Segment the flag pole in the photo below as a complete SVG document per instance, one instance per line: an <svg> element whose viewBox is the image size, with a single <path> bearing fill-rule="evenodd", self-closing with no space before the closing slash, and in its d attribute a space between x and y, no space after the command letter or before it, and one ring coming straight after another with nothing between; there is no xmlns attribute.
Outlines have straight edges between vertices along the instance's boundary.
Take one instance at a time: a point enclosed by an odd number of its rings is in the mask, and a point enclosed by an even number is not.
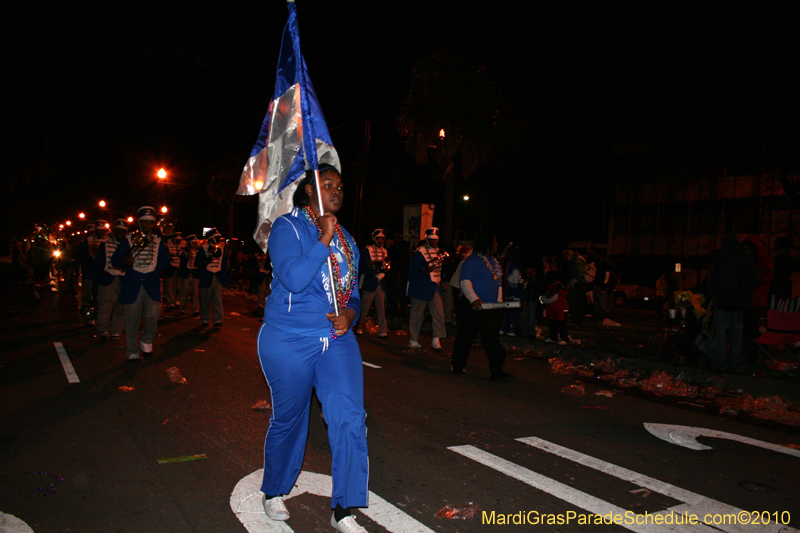
<svg viewBox="0 0 800 533"><path fill-rule="evenodd" d="M332 295L332 298L334 305L335 314L339 317L340 311L338 304L336 288L338 281L334 277L332 263L330 256L328 256L327 263ZM321 195L320 176L319 169L314 169L316 193L317 191L318 204L320 216L324 216L325 213Z"/></svg>

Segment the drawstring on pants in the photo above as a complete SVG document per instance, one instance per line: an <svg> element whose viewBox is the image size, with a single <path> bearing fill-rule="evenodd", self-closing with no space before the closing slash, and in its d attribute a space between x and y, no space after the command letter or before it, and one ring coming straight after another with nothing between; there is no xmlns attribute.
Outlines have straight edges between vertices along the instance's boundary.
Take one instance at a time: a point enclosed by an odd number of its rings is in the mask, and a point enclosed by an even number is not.
<svg viewBox="0 0 800 533"><path fill-rule="evenodd" d="M323 344L323 348L322 353L324 353L329 347L329 338L327 337L320 337L320 340Z"/></svg>

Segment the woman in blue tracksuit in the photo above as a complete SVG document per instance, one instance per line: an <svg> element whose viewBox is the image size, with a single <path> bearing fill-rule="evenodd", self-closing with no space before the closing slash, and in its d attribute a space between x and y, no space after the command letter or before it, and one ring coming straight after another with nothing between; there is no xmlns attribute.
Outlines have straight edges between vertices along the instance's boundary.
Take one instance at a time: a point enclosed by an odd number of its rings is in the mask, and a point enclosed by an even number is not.
<svg viewBox="0 0 800 533"><path fill-rule="evenodd" d="M352 238L335 220L342 201L342 181L338 171L330 165L320 165L320 187L324 216L319 215L319 201L312 173L301 181L295 194L293 210L273 222L268 243L273 270L272 291L266 302L264 319L258 338L258 350L263 372L271 389L273 412L266 438L262 502L267 515L274 520L286 520L290 517L282 498L292 490L301 469L307 437L312 387L322 403L332 456L332 525L341 532L365 532L349 513L351 507L366 507L368 503L368 463L361 354L352 327L360 314L360 301L357 288L359 252ZM335 316L327 261L331 256L340 314Z"/></svg>

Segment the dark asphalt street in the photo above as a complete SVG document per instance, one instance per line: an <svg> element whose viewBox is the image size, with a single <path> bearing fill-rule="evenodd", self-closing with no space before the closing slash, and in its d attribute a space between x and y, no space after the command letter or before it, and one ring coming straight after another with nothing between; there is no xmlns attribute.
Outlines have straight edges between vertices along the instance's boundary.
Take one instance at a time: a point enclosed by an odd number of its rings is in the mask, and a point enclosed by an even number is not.
<svg viewBox="0 0 800 533"><path fill-rule="evenodd" d="M585 380L584 396L562 393L577 378L552 374L543 343L534 357L521 351L509 354L506 370L515 374L513 380L490 383L483 350L474 346L466 376L450 374L447 354L453 341L445 342L443 354L407 351L408 337L393 331L388 339L361 337L368 416L372 504L358 520L371 532L620 531L795 531L800 525L800 431L792 426L727 417L676 399L625 392L598 381ZM0 387L0 530L4 532L301 532L332 531L326 487L330 473L330 453L320 407L314 404L303 474L287 503L293 517L286 523L271 522L261 513L257 492L263 440L271 411L253 407L271 399L254 350L259 323L252 301L239 294L226 296L226 319L222 329L201 330L197 319L162 315L153 359L133 367L124 360L123 341L101 342L78 315L74 296L30 286L13 287L0 307ZM643 525L658 512L715 521L771 521L766 525ZM62 343L79 383L70 383L54 343ZM448 505L476 515L466 520L435 516ZM597 514L620 517L617 525L579 523ZM205 459L162 464L158 460L202 453ZM172 383L166 371L177 366L187 383Z"/></svg>

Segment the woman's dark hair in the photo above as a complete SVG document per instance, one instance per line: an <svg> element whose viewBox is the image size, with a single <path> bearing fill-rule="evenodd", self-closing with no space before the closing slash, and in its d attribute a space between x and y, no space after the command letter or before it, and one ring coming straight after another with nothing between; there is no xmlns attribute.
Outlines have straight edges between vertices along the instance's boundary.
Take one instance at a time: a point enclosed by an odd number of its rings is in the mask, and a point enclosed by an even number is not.
<svg viewBox="0 0 800 533"><path fill-rule="evenodd" d="M492 248L494 245L494 233L484 230L477 233L475 239L473 249L478 253L485 254L490 253Z"/></svg>
<svg viewBox="0 0 800 533"><path fill-rule="evenodd" d="M304 177L298 181L297 189L295 191L293 195L293 205L296 207L303 207L309 205L309 197L305 190L305 186L310 183L313 183L314 175L314 170L307 170ZM319 164L319 170L320 176L331 170L338 172L337 168L327 163Z"/></svg>

